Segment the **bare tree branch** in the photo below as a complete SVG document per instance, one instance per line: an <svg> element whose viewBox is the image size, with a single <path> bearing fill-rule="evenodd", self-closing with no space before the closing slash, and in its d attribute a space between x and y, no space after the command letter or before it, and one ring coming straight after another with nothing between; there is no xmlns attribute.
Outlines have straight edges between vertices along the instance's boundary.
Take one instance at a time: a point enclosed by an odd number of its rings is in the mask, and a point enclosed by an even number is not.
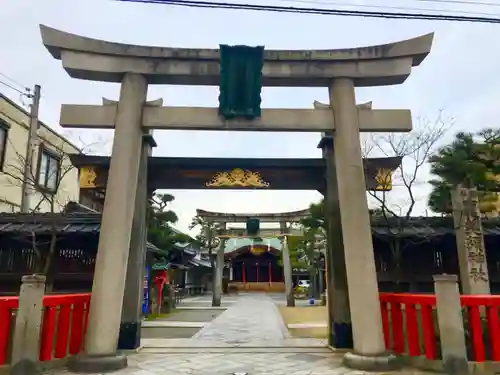
<svg viewBox="0 0 500 375"><path fill-rule="evenodd" d="M397 192L402 203L395 202L396 191L369 191L369 195L374 199L378 206L379 215L389 235L384 237L384 239L390 238L389 243L394 263L391 268L397 281L401 270L402 250L407 246L416 243L406 240L402 241L402 235L408 225L418 199L415 190L417 186L426 182L420 179L423 171L429 158L437 148L440 140L453 123L453 119L445 119L441 110L434 122L422 117L417 119L417 125L410 133L402 134L373 135L364 150L364 155L376 152L378 156L403 158L401 163L392 176L388 174L384 184L399 188ZM421 241L428 241L424 237ZM401 199L401 195L405 196Z"/></svg>

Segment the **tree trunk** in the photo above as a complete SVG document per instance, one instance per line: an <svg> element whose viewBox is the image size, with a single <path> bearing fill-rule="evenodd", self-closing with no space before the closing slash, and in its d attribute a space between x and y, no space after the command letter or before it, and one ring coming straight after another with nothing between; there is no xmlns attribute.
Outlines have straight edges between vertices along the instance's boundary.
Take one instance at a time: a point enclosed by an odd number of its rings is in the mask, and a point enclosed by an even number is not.
<svg viewBox="0 0 500 375"><path fill-rule="evenodd" d="M319 296L321 296L324 291L324 279L323 272L321 268L319 268L318 271L318 280Z"/></svg>
<svg viewBox="0 0 500 375"><path fill-rule="evenodd" d="M394 263L392 269L392 276L394 283L394 292L399 293L404 292L405 290L404 286L401 284L402 270L401 266L402 258L400 243L400 239L393 239L390 243L391 248L391 252L393 256L393 261Z"/></svg>
<svg viewBox="0 0 500 375"><path fill-rule="evenodd" d="M317 271L315 268L311 267L309 271L310 279L310 286L309 295L310 299L317 299Z"/></svg>
<svg viewBox="0 0 500 375"><path fill-rule="evenodd" d="M56 253L57 241L57 234L56 232L57 228L53 227L52 229L53 231L51 235L51 240L48 254L46 255L44 264L43 269L43 273L46 277L46 286L45 290L47 294L53 291L55 275L56 270L55 269L55 258L59 255Z"/></svg>
<svg viewBox="0 0 500 375"><path fill-rule="evenodd" d="M216 294L217 294L215 289L217 288L217 274L216 269L213 269L212 276L212 307L216 307L220 306L220 300L218 299Z"/></svg>

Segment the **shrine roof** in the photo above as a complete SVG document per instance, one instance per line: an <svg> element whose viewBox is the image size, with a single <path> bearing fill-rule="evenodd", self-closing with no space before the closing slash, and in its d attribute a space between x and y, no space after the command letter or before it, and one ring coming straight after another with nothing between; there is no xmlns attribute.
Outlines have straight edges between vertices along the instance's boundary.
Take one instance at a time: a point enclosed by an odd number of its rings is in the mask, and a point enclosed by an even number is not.
<svg viewBox="0 0 500 375"><path fill-rule="evenodd" d="M372 217L372 233L376 236L386 237L391 235L399 237L421 237L454 235L455 231L452 216L440 217L411 217L409 220L401 219L401 227L398 223L399 219L395 217L386 219L381 217ZM482 218L483 231L485 236L500 236L500 217L496 218Z"/></svg>
<svg viewBox="0 0 500 375"><path fill-rule="evenodd" d="M0 234L27 235L34 233L40 236L52 234L54 226L59 236L64 236L78 234L90 234L99 235L101 227L101 213L91 209L76 202L69 202L66 206L69 210L58 213L0 213ZM180 250L192 255L196 253L189 244L183 243L174 245ZM166 254L165 250L161 249L147 241L147 250L153 252L160 254ZM176 232L180 232L175 229Z"/></svg>
<svg viewBox="0 0 500 375"><path fill-rule="evenodd" d="M224 253L228 254L238 250L244 247L248 247L254 245L261 245L268 246L277 250L281 252L282 248L281 241L277 238L263 238L259 241L253 239L247 238L232 238L227 240L226 245L224 249Z"/></svg>

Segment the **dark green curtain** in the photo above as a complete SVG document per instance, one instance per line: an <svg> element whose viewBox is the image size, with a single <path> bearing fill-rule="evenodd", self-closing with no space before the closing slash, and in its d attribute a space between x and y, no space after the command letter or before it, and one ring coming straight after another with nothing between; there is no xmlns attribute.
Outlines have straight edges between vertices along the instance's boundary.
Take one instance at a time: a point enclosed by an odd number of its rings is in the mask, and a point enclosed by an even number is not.
<svg viewBox="0 0 500 375"><path fill-rule="evenodd" d="M264 55L264 47L232 46L224 45L220 45L220 81L219 86L220 90L219 101L219 115L227 119L242 117L249 119L254 119L260 117L261 113L261 80Z"/></svg>

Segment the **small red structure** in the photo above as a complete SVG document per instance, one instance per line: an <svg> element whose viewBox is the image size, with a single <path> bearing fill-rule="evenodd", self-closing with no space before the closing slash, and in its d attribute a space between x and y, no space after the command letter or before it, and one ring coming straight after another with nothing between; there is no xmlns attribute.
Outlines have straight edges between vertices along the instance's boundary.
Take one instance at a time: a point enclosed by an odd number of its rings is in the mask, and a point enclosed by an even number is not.
<svg viewBox="0 0 500 375"><path fill-rule="evenodd" d="M433 312L436 308L436 299L435 295L380 293L380 298L383 326L386 348L394 353L415 356L425 355L427 359L437 359L437 351L435 325ZM472 349L472 361L483 362L487 360L500 361L500 326L499 319L500 295L461 295L461 305L466 311L465 330L469 332L468 339ZM486 357L486 345L489 345L489 358ZM418 318L420 314L421 332L419 329ZM482 319L480 309L486 312Z"/></svg>
<svg viewBox="0 0 500 375"><path fill-rule="evenodd" d="M157 271L153 271L155 272L155 276L154 277L153 282L156 288L157 294L157 306L162 306L163 298L163 291L164 287L169 281L168 276L168 272L165 270L159 270Z"/></svg>
<svg viewBox="0 0 500 375"><path fill-rule="evenodd" d="M40 341L40 361L45 361L64 358L70 355L75 355L81 352L84 346L84 341L87 325L91 293L77 294L55 295L45 296L43 300L43 305L44 309ZM4 365L8 362L7 353L9 345L9 340L12 335L11 331L14 327L13 323L13 310L17 309L19 305L19 297L0 297L0 365Z"/></svg>

